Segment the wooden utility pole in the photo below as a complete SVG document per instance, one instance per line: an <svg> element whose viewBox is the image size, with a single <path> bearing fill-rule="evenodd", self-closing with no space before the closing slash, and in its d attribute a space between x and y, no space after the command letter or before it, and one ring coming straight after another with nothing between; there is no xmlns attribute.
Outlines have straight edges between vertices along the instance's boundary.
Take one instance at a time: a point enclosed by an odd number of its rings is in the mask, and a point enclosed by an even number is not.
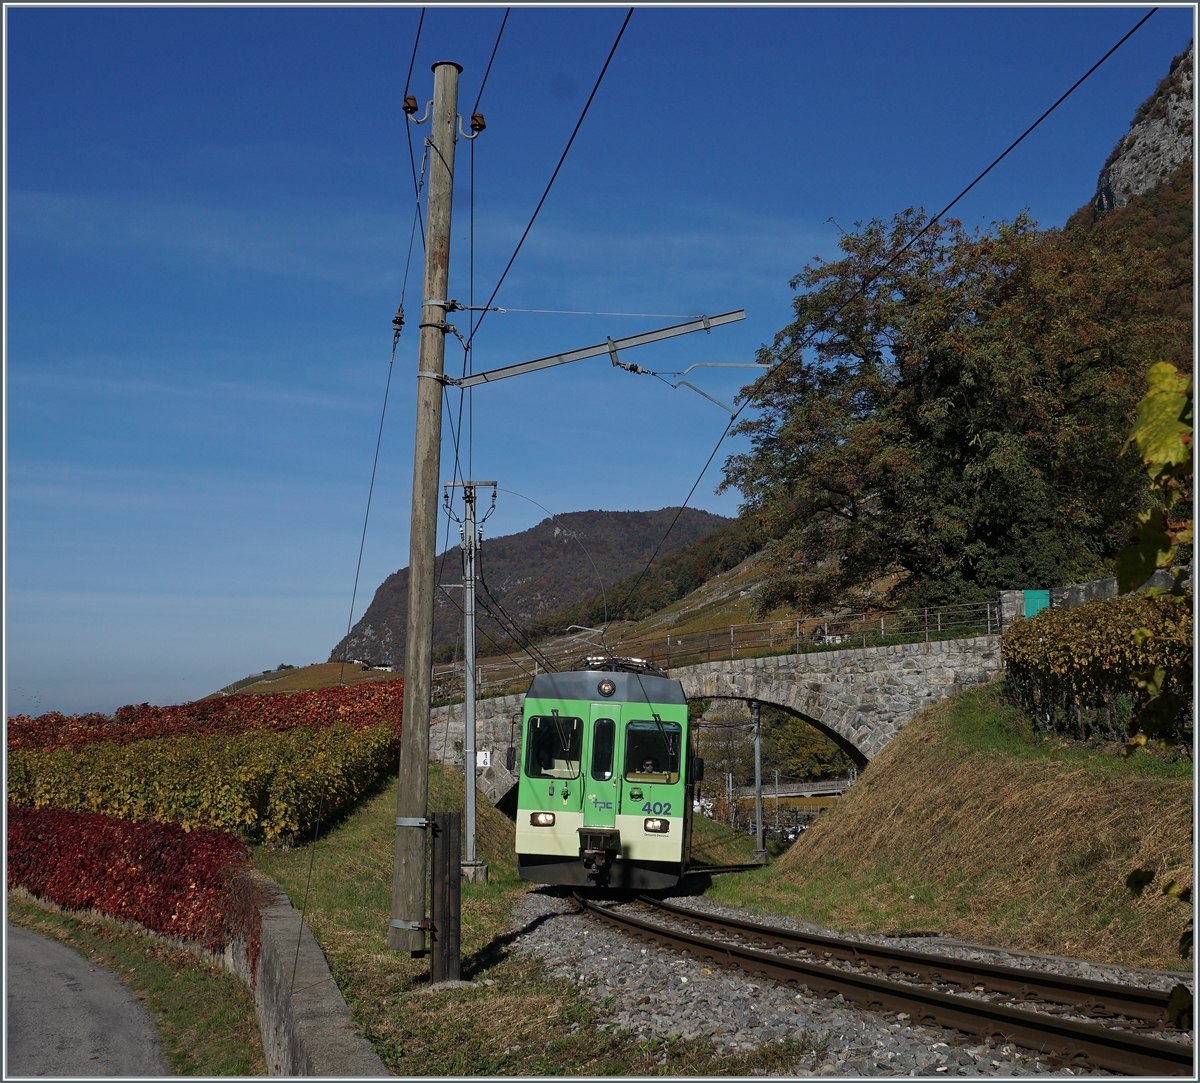
<svg viewBox="0 0 1200 1083"><path fill-rule="evenodd" d="M410 537L409 587L403 710L391 909L387 942L389 949L425 952L426 837L433 614L440 463L444 357L458 80L462 66L445 60L433 65L434 85L431 123L424 285L417 380L416 433Z"/></svg>

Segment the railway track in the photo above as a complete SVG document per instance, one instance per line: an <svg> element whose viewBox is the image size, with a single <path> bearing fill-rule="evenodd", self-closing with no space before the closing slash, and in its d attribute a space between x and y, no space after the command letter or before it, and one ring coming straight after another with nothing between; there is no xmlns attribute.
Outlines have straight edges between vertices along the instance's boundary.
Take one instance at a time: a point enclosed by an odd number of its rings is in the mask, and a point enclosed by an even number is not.
<svg viewBox="0 0 1200 1083"><path fill-rule="evenodd" d="M1128 1028L1158 1026L1165 1020L1167 993L944 957L884 946L800 933L706 914L645 897L641 900L677 926L666 925L612 909L576 895L577 904L594 917L640 939L689 953L693 958L738 968L788 984L803 984L815 996L840 996L870 1010L906 1012L914 1024L935 1024L973 1035L997 1037L1074 1066L1090 1066L1133 1075L1192 1075L1194 1050L1188 1044L1151 1037ZM1051 1014L1065 1005L1074 1013L1109 1019L1120 1025L1101 1025ZM974 996L942 991L938 984L969 990ZM863 972L863 967L885 972L889 977ZM695 929L720 934L721 939L699 934ZM1008 1002L987 998L1002 995Z"/></svg>
<svg viewBox="0 0 1200 1083"><path fill-rule="evenodd" d="M692 865L687 868L685 876L698 875L715 875L744 872L765 867L760 863L746 863L742 864L714 865Z"/></svg>

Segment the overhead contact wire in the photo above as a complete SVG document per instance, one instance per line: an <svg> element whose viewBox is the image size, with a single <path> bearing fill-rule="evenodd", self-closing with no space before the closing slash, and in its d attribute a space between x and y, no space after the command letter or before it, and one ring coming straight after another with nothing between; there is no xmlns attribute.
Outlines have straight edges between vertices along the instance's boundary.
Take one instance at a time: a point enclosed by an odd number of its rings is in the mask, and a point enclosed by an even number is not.
<svg viewBox="0 0 1200 1083"><path fill-rule="evenodd" d="M485 595L499 611L512 630L507 632L516 644L532 658L539 661L550 670L557 671L557 668L533 642L531 638L491 592L481 573L480 583ZM488 613L504 628L504 624L489 608Z"/></svg>
<svg viewBox="0 0 1200 1083"><path fill-rule="evenodd" d="M477 112L498 48L501 39L510 13L512 8L506 8L482 81L472 111Z"/></svg>
<svg viewBox="0 0 1200 1083"><path fill-rule="evenodd" d="M502 654L523 672L527 672L524 668L520 660L515 658L500 644L485 631L480 629L481 634L491 643L498 653ZM442 590L448 600L463 614L462 607L445 588L440 583L437 588Z"/></svg>
<svg viewBox="0 0 1200 1083"><path fill-rule="evenodd" d="M472 338L486 315L486 309L491 306L526 239L562 167L602 82L635 8L630 7L578 120L546 187L515 249L490 296L483 312L472 333Z"/></svg>
<svg viewBox="0 0 1200 1083"><path fill-rule="evenodd" d="M411 122L406 114L405 119L405 127L415 196L418 206L420 202L420 188L417 182L417 174L412 141ZM403 97L407 97L424 20L426 9L422 8L405 85ZM420 229L423 251L425 246L424 223L420 222Z"/></svg>

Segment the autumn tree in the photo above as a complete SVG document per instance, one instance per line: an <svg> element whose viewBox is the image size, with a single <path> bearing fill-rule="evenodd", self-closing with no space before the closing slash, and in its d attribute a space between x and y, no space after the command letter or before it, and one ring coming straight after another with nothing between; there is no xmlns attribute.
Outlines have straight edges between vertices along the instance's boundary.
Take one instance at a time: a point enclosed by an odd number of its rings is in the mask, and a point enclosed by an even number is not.
<svg viewBox="0 0 1200 1083"><path fill-rule="evenodd" d="M1157 360L1178 363L1178 308L1163 303L1166 271L1118 230L1040 231L1026 215L984 231L968 231L954 219L930 225L923 213L909 208L888 223L876 220L841 236L842 259L810 263L792 282L795 318L758 357L776 366L754 394L756 413L737 427L750 438L750 450L727 459L723 487L737 487L766 537L770 579L758 599L763 611L784 603L803 611L866 603L873 585L885 588L875 601L928 604L983 600L1003 588L1034 588L1080 581L1109 573L1132 519L1147 501L1147 481L1134 457L1120 454L1148 367Z"/></svg>

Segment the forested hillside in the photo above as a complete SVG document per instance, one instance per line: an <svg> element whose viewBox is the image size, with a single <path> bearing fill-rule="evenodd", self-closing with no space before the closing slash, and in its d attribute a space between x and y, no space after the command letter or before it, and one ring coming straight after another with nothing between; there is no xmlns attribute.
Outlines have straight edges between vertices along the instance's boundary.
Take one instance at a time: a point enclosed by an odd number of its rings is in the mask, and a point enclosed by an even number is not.
<svg viewBox="0 0 1200 1083"><path fill-rule="evenodd" d="M565 605L577 604L599 592L601 581L606 587L643 568L679 509L669 508L646 512L585 511L562 514L517 534L483 540L480 567L487 588L520 625L528 626ZM407 614L408 568L403 568L389 576L378 588L369 607L348 635L332 649L330 661L358 657L376 664L403 664ZM731 522L727 518L702 511L686 508L662 549L667 554L708 535ZM435 595L434 644L449 659L461 629L460 601L455 593L438 590ZM492 641L503 642L509 638L484 607L494 605L481 587L479 621L481 653L488 653ZM439 583L461 583L461 553L455 545L438 557Z"/></svg>
<svg viewBox="0 0 1200 1083"><path fill-rule="evenodd" d="M763 537L755 521L744 516L726 522L714 532L655 559L653 563L577 604L567 606L533 623L528 630L535 635L561 634L571 623L595 628L606 621L639 620L668 606L720 573L735 567L762 547Z"/></svg>

